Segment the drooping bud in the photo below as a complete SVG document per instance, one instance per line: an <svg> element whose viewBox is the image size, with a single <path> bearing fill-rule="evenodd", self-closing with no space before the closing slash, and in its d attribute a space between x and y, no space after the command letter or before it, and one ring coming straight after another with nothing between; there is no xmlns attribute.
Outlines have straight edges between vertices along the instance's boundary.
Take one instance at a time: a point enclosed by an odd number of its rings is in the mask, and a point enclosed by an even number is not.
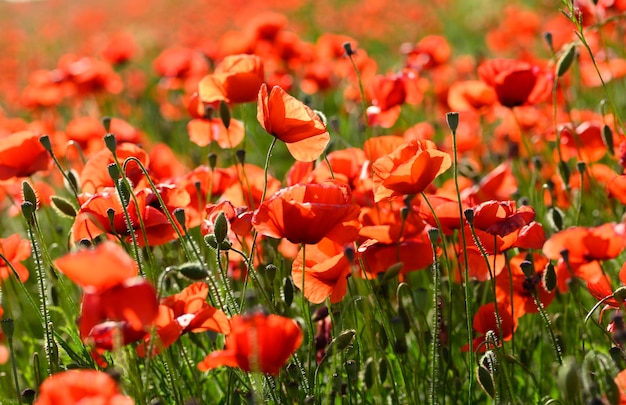
<svg viewBox="0 0 626 405"><path fill-rule="evenodd" d="M209 276L208 269L202 263L198 262L189 262L178 266L178 271L186 277L190 279L195 281L204 280Z"/></svg>
<svg viewBox="0 0 626 405"><path fill-rule="evenodd" d="M69 201L62 197L54 195L55 196L51 196L51 203L54 208L62 215L71 218L75 218L77 214L75 207Z"/></svg>

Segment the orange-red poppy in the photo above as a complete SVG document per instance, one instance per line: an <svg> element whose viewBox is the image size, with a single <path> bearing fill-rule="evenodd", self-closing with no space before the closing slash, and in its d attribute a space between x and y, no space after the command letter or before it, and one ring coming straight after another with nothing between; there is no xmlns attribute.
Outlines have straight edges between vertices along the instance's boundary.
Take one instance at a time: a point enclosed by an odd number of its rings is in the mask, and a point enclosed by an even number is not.
<svg viewBox="0 0 626 405"><path fill-rule="evenodd" d="M231 318L231 333L226 337L225 349L216 351L209 354L197 365L201 371L207 371L221 366L236 367L248 372L260 372L269 374L278 375L280 370L289 358L299 347L303 338L303 333L299 326L291 319L277 315L260 313L256 313L248 315L239 315Z"/></svg>
<svg viewBox="0 0 626 405"><path fill-rule="evenodd" d="M71 280L83 288L83 295L79 329L81 337L87 342L95 340L96 346L110 351L116 339L112 331L118 328L109 328L109 324L104 328L97 326L108 321L118 322L117 326L123 334L123 344L142 338L146 329L157 316L158 304L155 289L143 278L137 277L138 269L134 260L118 244L106 241L91 249L82 249L59 258L54 261L55 266Z"/></svg>
<svg viewBox="0 0 626 405"><path fill-rule="evenodd" d="M451 167L451 159L449 154L438 150L433 142L425 140L412 140L399 147L390 154L381 157L372 164L374 195L375 203L396 196L416 194L423 192L432 182L435 178Z"/></svg>
<svg viewBox="0 0 626 405"><path fill-rule="evenodd" d="M368 88L372 102L372 106L367 109L368 118L370 125L377 125L386 128L392 127L395 123L401 112L401 105L405 102L407 94L405 87L404 78L400 75L376 75L370 81Z"/></svg>
<svg viewBox="0 0 626 405"><path fill-rule="evenodd" d="M257 118L262 127L270 134L284 142L294 158L301 161L312 161L318 158L326 148L330 138L325 126L320 117L310 108L300 101L285 92L281 87L274 86L268 94L267 86L263 83L258 94Z"/></svg>
<svg viewBox="0 0 626 405"><path fill-rule="evenodd" d="M517 209L515 201L487 201L473 208L474 212L474 228L476 235L486 252L490 254L498 253L515 246L523 229L525 233L523 241L526 248L541 248L545 239L541 226L533 222L535 217L535 210L530 206L523 206ZM466 225L465 237L467 246L474 245L473 237L470 227ZM524 229L531 226L533 229Z"/></svg>
<svg viewBox="0 0 626 405"><path fill-rule="evenodd" d="M83 369L85 370L71 370L58 373L51 376L44 380L39 389L38 397L34 404L37 405L57 405L90 404L134 405L133 399L122 394L115 380L107 373L95 370Z"/></svg>
<svg viewBox="0 0 626 405"><path fill-rule="evenodd" d="M227 335L230 331L230 322L225 313L213 307L206 302L209 292L208 285L203 282L196 282L185 288L181 292L162 299L159 306L158 315L154 323L157 328L158 342L154 343L152 349L154 354L157 354L172 344L183 334L189 332L198 333L210 330ZM149 334L145 338L145 343L137 347L137 353L142 357L146 355L146 350L151 344Z"/></svg>
<svg viewBox="0 0 626 405"><path fill-rule="evenodd" d="M48 169L51 160L48 153L43 147L39 141L40 135L30 130L25 130L6 136L0 138L0 180L6 180L18 177L27 177L37 172Z"/></svg>
<svg viewBox="0 0 626 405"><path fill-rule="evenodd" d="M241 54L227 56L218 65L213 73L206 76L199 82L199 97L202 102L211 103L222 101L229 103L241 103L255 101L257 98L259 89L264 80L264 66L262 58L256 55Z"/></svg>
<svg viewBox="0 0 626 405"><path fill-rule="evenodd" d="M495 305L492 301L481 306L474 315L473 324L473 329L481 335L473 339L472 346L474 351L484 352L487 348L485 338L488 331L493 331L498 340L499 345L504 341L512 339L514 331L517 329L517 319L512 316L507 305L499 302L497 306L498 310L499 322L496 316ZM469 344L466 344L461 351L469 351ZM500 335L500 328L502 333Z"/></svg>
<svg viewBox="0 0 626 405"><path fill-rule="evenodd" d="M552 260L557 260L556 272L557 276L557 285L561 292L567 291L569 280L576 276L583 279L588 283L597 283L604 274L598 262L615 258L622 252L624 245L624 235L623 224L606 223L597 227L572 227L552 235L543 246L543 252L546 257Z"/></svg>
<svg viewBox="0 0 626 405"><path fill-rule="evenodd" d="M6 238L0 238L0 252L6 260L6 261L0 258L0 279L5 280L13 274L13 272L9 266L9 262L17 274L21 282L26 281L29 277L29 270L22 264L20 262L30 257L31 251L31 246L29 241L21 238L19 234L14 234Z"/></svg>
<svg viewBox="0 0 626 405"><path fill-rule="evenodd" d="M552 75L544 71L539 67L523 61L503 59L493 59L485 62L479 66L478 70L479 78L489 85L494 88L499 102L504 106L509 107L514 107L524 105L533 105L543 101L550 95L552 88Z"/></svg>
<svg viewBox="0 0 626 405"><path fill-rule="evenodd" d="M324 236L334 240L333 234L341 235L349 227L356 226L359 209L358 205L354 204L348 186L334 182L326 182L319 184L301 184L282 189L275 194L269 200L265 200L255 212L251 222L260 234L275 238L285 238L293 243L317 244Z"/></svg>
<svg viewBox="0 0 626 405"><path fill-rule="evenodd" d="M402 263L401 272L405 274L411 271L421 270L426 268L432 264L434 260L434 255L431 243L424 232L418 236L397 243L389 244L381 243L374 239L368 239L359 246L358 251L362 259L364 266L364 270L368 278L375 278L377 274L385 272L392 266L398 263Z"/></svg>

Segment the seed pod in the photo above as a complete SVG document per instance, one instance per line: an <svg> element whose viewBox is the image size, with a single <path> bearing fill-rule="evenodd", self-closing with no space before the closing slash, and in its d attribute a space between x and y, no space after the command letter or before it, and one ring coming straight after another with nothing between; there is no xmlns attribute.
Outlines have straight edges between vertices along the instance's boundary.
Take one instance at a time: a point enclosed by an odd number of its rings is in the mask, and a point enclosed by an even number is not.
<svg viewBox="0 0 626 405"><path fill-rule="evenodd" d="M52 147L50 139L48 135L42 135L39 139L40 144L42 145L47 152L52 153Z"/></svg>
<svg viewBox="0 0 626 405"><path fill-rule="evenodd" d="M604 124L602 131L602 134L603 140L608 150L611 155L614 155L614 147L613 134L611 129L608 125Z"/></svg>
<svg viewBox="0 0 626 405"><path fill-rule="evenodd" d="M550 207L547 212L547 219L551 226L555 232L561 231L563 228L563 219L564 215L562 211L557 207Z"/></svg>
<svg viewBox="0 0 626 405"><path fill-rule="evenodd" d="M104 137L104 141L107 148L110 151L115 155L116 153L117 143L115 135L111 133L107 133Z"/></svg>

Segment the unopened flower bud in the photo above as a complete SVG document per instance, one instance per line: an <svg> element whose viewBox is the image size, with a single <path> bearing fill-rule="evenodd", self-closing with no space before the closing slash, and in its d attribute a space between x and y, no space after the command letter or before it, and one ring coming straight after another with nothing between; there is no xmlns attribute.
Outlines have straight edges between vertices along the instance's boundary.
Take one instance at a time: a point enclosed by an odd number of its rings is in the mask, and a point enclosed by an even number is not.
<svg viewBox="0 0 626 405"><path fill-rule="evenodd" d="M456 133L457 127L458 129L459 119L459 113L457 112L450 112L446 113L446 121L448 125L448 126L453 133Z"/></svg>

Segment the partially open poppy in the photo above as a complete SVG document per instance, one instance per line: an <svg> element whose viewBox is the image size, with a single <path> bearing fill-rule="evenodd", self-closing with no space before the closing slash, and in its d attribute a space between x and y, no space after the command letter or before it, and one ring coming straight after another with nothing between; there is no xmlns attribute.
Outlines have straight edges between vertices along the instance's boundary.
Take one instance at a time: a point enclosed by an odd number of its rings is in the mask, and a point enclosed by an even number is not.
<svg viewBox="0 0 626 405"><path fill-rule="evenodd" d="M495 312L496 305L492 302L481 306L475 314L473 321L473 329L480 334L472 341L472 347L474 351L483 352L488 348L486 345L486 336L487 332L492 331L499 340L500 345L502 340L507 341L512 339L514 331L517 329L517 319L512 316L506 304L498 303L498 309L499 323ZM461 351L469 351L469 344L466 344Z"/></svg>
<svg viewBox="0 0 626 405"><path fill-rule="evenodd" d="M317 244L323 237L334 238L328 234L344 232L347 226L355 225L359 212L359 205L353 204L349 188L345 185L333 182L325 182L321 184L301 184L282 189L269 199L263 202L255 212L252 220L252 224L260 234L276 238L285 238L293 243Z"/></svg>
<svg viewBox="0 0 626 405"><path fill-rule="evenodd" d="M300 101L286 93L282 88L275 85L268 94L267 86L263 83L258 94L257 118L262 127L270 134L284 142L294 158L301 161L312 161L318 158L326 148L330 138L325 126L320 117L310 108Z"/></svg>
<svg viewBox="0 0 626 405"><path fill-rule="evenodd" d="M219 350L211 353L198 364L198 368L202 371L207 371L221 366L236 367L248 372L259 372L278 375L280 370L289 358L299 347L303 338L303 332L297 324L289 318L271 314L267 315L263 313L256 313L248 315L239 315L232 318L231 323L231 333L227 336L224 350Z"/></svg>
<svg viewBox="0 0 626 405"><path fill-rule="evenodd" d="M52 405L91 404L134 405L135 401L121 393L115 380L107 373L95 370L71 370L58 373L51 376L44 380L39 389L39 395L34 405Z"/></svg>
<svg viewBox="0 0 626 405"><path fill-rule="evenodd" d="M425 140L412 140L399 147L390 154L381 157L372 164L374 195L375 203L396 196L419 194L429 186L435 178L450 168L452 163L450 155L437 149L433 142Z"/></svg>

